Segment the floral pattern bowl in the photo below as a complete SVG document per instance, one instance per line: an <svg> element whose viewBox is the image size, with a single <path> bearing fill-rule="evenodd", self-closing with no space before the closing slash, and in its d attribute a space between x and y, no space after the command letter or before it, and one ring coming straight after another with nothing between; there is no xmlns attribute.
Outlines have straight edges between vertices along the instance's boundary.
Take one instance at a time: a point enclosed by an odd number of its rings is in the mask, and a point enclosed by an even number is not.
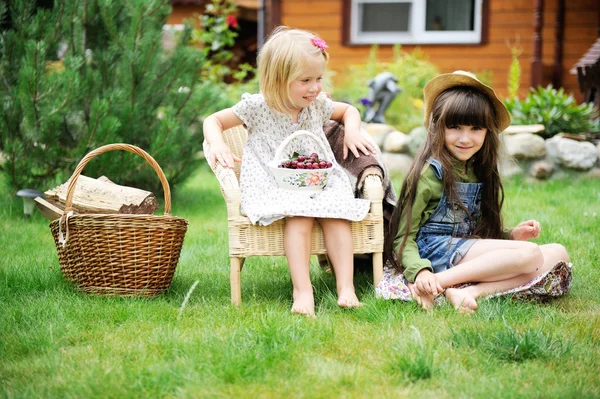
<svg viewBox="0 0 600 399"><path fill-rule="evenodd" d="M293 133L281 143L277 151L274 159L269 166L280 188L293 191L314 192L322 191L326 185L328 174L332 171L333 167L322 169L297 169L283 168L278 166L286 159L283 159L281 154L290 141L299 136L304 135L311 137L316 141L320 148L322 154L326 153L325 149L319 139L310 132L305 130L301 130Z"/></svg>

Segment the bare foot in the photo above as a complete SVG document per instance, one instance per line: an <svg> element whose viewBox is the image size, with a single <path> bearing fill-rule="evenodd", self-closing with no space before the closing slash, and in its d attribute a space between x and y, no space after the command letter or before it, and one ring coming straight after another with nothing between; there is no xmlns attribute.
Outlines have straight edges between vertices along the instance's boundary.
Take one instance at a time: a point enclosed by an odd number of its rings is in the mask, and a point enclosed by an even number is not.
<svg viewBox="0 0 600 399"><path fill-rule="evenodd" d="M302 293L298 293L294 292L294 301L291 309L291 313L298 314L309 316L315 316L314 303L314 297L312 292Z"/></svg>
<svg viewBox="0 0 600 399"><path fill-rule="evenodd" d="M422 295L418 298L420 299L416 302L425 310L429 312L433 310L434 304L434 296L432 295Z"/></svg>
<svg viewBox="0 0 600 399"><path fill-rule="evenodd" d="M358 299L355 293L354 289L349 289L339 292L337 304L342 308L355 308L363 306L363 305Z"/></svg>
<svg viewBox="0 0 600 399"><path fill-rule="evenodd" d="M424 310L429 311L433 310L434 304L434 296L430 295L419 295L416 291L415 287L413 283L408 283L408 286L410 290L410 291L414 301L415 300L419 306L421 306Z"/></svg>
<svg viewBox="0 0 600 399"><path fill-rule="evenodd" d="M446 289L445 293L446 297L458 313L474 313L478 309L478 305L476 300L474 296L468 291L468 287L460 289L452 288Z"/></svg>

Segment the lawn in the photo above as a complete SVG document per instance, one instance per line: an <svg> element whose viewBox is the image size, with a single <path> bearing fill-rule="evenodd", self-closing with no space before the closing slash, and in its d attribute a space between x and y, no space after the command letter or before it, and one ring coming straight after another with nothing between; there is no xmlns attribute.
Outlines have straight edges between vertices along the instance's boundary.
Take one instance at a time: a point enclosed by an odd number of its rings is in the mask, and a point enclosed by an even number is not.
<svg viewBox="0 0 600 399"><path fill-rule="evenodd" d="M559 242L568 248L574 265L574 280L568 296L545 304L517 302L507 298L482 301L475 316L461 315L445 304L428 315L414 304L375 299L370 274L358 274L355 281L364 308L344 311L336 306L334 278L311 264L317 307L316 319L290 315L291 283L284 258L249 258L242 274L243 305L237 309L230 304L225 205L213 175L204 165L185 186L173 194L173 214L188 219L190 224L174 281L167 294L151 299L93 297L78 292L63 280L47 221L38 214L23 222L21 200L3 193L0 199L0 238L4 248L0 264L0 395L11 398L90 397L115 398L144 397L296 397L317 398L428 397L509 398L600 398L600 185L597 180L577 178L541 183L515 179L506 182L506 220L510 225L532 217L542 222L540 243ZM184 297L197 282L184 307Z"/></svg>

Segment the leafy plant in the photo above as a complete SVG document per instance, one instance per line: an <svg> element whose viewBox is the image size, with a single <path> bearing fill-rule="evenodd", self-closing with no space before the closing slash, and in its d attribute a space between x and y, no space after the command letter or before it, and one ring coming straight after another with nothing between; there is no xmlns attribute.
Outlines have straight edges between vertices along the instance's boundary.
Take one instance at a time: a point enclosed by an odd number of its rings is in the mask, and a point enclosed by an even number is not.
<svg viewBox="0 0 600 399"><path fill-rule="evenodd" d="M409 132L412 128L423 125L423 107L422 94L423 88L428 81L439 73L438 69L430 62L422 51L417 49L409 53L402 51L400 45L394 45L392 59L389 63L378 59L378 46L374 45L365 64L357 65L350 65L341 71L341 78L332 92L333 99L350 103L362 110L365 106L364 100L368 93L367 81L373 78L378 74L384 72L389 72L398 78L398 86L402 87L402 92L397 95L388 108L385 115L387 123L396 127L401 131Z"/></svg>
<svg viewBox="0 0 600 399"><path fill-rule="evenodd" d="M517 98L507 99L505 103L511 115L514 124L541 124L545 126L544 136L551 137L560 132L571 133L581 133L588 132L593 133L600 132L600 123L597 112L593 104L578 104L572 95L567 95L563 88L555 89L549 84L546 88L540 86L536 89L532 89L526 98L522 101Z"/></svg>
<svg viewBox="0 0 600 399"><path fill-rule="evenodd" d="M231 0L213 0L205 6L204 14L195 16L199 25L192 33L192 43L200 46L207 60L203 73L203 78L218 82L228 81L227 83L244 81L254 75L254 68L246 63L239 65L232 65L233 54L232 49L238 36L239 25L236 15L238 5Z"/></svg>
<svg viewBox="0 0 600 399"><path fill-rule="evenodd" d="M518 95L518 91L520 87L521 72L521 68L519 58L523 51L523 49L519 46L520 41L518 37L515 44L511 45L507 41L507 46L509 47L511 54L511 63L509 68L508 79L508 90L509 98L512 99L516 98Z"/></svg>

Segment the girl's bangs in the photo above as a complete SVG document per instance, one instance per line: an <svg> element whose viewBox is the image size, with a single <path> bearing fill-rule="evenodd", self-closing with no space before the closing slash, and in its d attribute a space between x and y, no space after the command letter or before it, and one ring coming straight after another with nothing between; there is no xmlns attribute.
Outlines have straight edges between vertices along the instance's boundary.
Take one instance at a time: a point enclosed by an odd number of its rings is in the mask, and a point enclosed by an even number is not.
<svg viewBox="0 0 600 399"><path fill-rule="evenodd" d="M490 129L490 122L493 118L490 105L486 98L481 95L471 92L459 96L453 101L448 101L445 113L445 123L446 127L459 125L470 126L476 126Z"/></svg>

